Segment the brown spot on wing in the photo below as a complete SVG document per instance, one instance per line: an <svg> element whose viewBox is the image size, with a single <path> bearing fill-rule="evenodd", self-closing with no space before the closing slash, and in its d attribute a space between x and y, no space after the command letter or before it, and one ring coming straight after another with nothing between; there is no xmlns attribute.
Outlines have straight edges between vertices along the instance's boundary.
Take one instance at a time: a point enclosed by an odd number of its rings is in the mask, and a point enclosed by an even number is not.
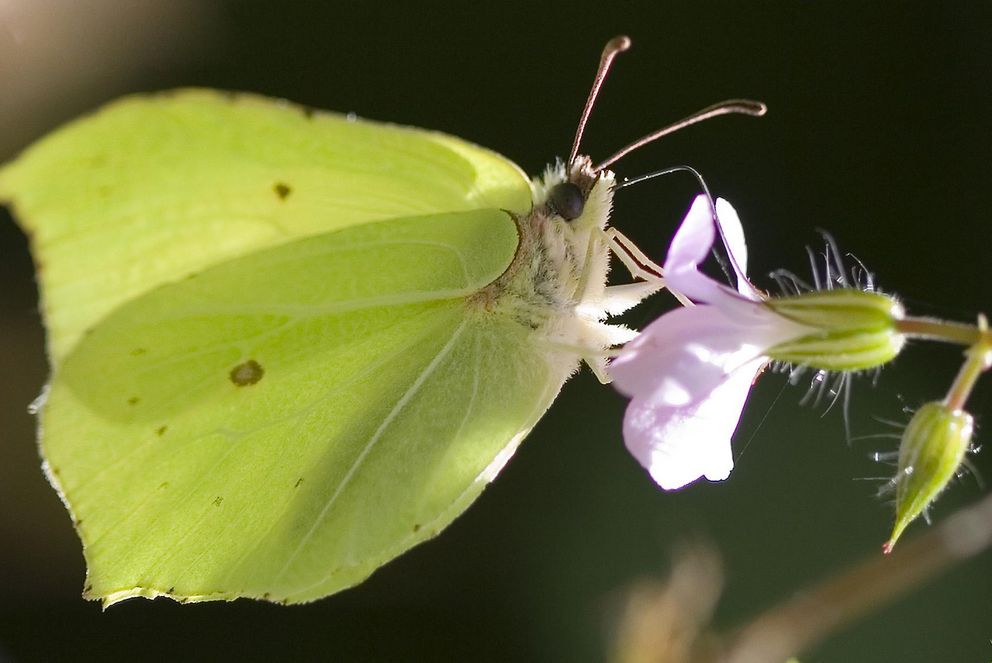
<svg viewBox="0 0 992 663"><path fill-rule="evenodd" d="M264 374L264 370L260 364L253 359L238 365L231 369L229 376L232 383L240 387L253 385L261 380Z"/></svg>

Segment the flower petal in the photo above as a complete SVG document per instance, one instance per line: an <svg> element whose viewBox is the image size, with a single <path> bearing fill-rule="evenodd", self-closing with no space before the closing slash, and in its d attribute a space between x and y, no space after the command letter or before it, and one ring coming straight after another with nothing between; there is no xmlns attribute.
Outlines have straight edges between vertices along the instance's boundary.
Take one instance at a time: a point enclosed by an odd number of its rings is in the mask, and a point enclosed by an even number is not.
<svg viewBox="0 0 992 663"><path fill-rule="evenodd" d="M699 271L699 264L708 256L716 235L716 226L713 220L713 210L706 195L699 195L694 201L670 244L663 270L667 286L674 291L683 294L693 301L724 306L734 306L742 297L733 289L707 276Z"/></svg>
<svg viewBox="0 0 992 663"><path fill-rule="evenodd" d="M733 372L765 354L767 348L794 337L797 329L804 329L779 316L760 303L739 300L746 315L731 318L724 309L702 305L678 309L667 313L647 327L637 338L627 344L610 365L609 372L617 389L628 396L652 395L655 402L670 406L684 406L702 401Z"/></svg>
<svg viewBox="0 0 992 663"><path fill-rule="evenodd" d="M715 238L715 231L709 199L701 194L694 201L670 244L663 270L668 287L685 295L691 300L708 303L724 295L720 292L726 287L698 271L699 264L707 257Z"/></svg>
<svg viewBox="0 0 992 663"><path fill-rule="evenodd" d="M664 267L666 273L670 271L682 271L696 268L700 262L706 258L715 238L715 230L712 220L712 211L708 197L704 195L698 195L694 200L670 244Z"/></svg>
<svg viewBox="0 0 992 663"><path fill-rule="evenodd" d="M659 486L667 490L678 489L704 476L711 481L727 479L733 466L731 438L737 426L751 386L764 361L760 357L728 375L704 400L685 406L672 406L659 402L650 395L633 399L626 412L623 427L625 443L631 453L650 474Z"/></svg>
<svg viewBox="0 0 992 663"><path fill-rule="evenodd" d="M719 198L715 204L720 233L728 254L731 265L735 272L738 292L749 299L756 300L763 299L756 289L747 278L748 253L743 228L736 210L725 199Z"/></svg>

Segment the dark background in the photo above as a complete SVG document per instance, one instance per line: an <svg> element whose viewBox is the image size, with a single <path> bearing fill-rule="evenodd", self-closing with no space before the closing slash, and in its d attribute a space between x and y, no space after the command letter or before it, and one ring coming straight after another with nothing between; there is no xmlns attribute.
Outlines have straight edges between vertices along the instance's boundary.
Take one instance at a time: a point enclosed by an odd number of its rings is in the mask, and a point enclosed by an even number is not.
<svg viewBox="0 0 992 663"><path fill-rule="evenodd" d="M0 160L55 126L123 93L195 85L252 91L373 118L443 130L500 151L532 173L567 150L602 44L617 33L631 34L635 47L619 59L589 126L583 151L601 158L640 134L724 97L749 96L770 104L765 119L723 118L683 132L624 160L616 169L626 177L687 161L702 170L714 192L733 201L747 226L755 279L779 266L807 274L804 245L819 242L816 228L827 229L874 271L883 290L900 294L911 311L969 321L992 301L988 264L992 40L990 3L852 2L467 3L247 2L125 2L18 0L0 5ZM82 555L64 510L40 472L28 405L45 381L46 367L31 266L23 236L0 209L0 657L18 661L134 658L329 658L334 660L597 661L607 652L609 624L626 586L641 577L664 574L674 544L692 535L705 537L722 551L727 582L716 625L730 627L814 581L879 550L891 527L891 506L875 496L877 480L893 471L868 456L897 446L888 438L846 441L841 413L798 405L806 390L769 375L757 386L736 439L737 467L727 483L702 482L676 494L660 492L624 449L619 431L625 400L584 372L572 381L497 481L447 532L385 567L360 587L306 606L288 608L250 602L180 606L166 600L126 602L105 612L81 599ZM822 644L802 661L988 661L992 655L992 555L986 553ZM959 349L916 344L878 377L857 380L849 421L854 437L892 431L880 419L907 421L904 408L942 397L958 367ZM613 223L658 260L696 188L688 178L672 177L626 190L618 197ZM937 520L984 494L974 477L955 482L934 509ZM992 390L984 383L971 400L981 444L992 405ZM672 304L661 295L633 315L642 325ZM983 475L992 476L988 451L973 458Z"/></svg>

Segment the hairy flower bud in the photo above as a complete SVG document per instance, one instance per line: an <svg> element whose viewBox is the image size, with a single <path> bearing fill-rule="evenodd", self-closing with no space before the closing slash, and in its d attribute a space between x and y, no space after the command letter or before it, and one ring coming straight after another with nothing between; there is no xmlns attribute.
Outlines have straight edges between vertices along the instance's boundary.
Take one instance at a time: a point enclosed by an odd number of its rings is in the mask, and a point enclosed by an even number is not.
<svg viewBox="0 0 992 663"><path fill-rule="evenodd" d="M906 338L896 328L896 322L904 317L904 310L901 304L893 298L881 293L849 289L835 289L767 300L765 304L780 316L811 329L811 333L777 344L767 350L767 355L776 360L820 369L846 371L873 368L891 361L901 350Z"/></svg>
<svg viewBox="0 0 992 663"><path fill-rule="evenodd" d="M896 522L890 539L883 548L886 553L890 552L904 529L933 502L955 474L969 448L974 426L972 416L960 409L953 409L941 401L926 403L917 411L903 434L899 451L898 467L896 478Z"/></svg>

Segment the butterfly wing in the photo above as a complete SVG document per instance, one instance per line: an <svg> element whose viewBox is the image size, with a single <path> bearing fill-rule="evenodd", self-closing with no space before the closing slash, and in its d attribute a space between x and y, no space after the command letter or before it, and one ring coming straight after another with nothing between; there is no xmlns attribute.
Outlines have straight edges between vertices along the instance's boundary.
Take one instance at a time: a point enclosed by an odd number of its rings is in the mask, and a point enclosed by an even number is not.
<svg viewBox="0 0 992 663"><path fill-rule="evenodd" d="M528 339L529 328L488 308L480 290L504 272L517 247L516 225L506 211L484 210L388 220L306 238L228 261L179 282L159 287L117 309L85 335L58 370L42 415L43 447L51 475L73 513L88 562L87 596L110 603L133 596L169 595L182 600L227 599L242 596L289 602L313 600L361 581L380 565L443 528L472 502L554 398L565 378Z"/></svg>
<svg viewBox="0 0 992 663"><path fill-rule="evenodd" d="M529 180L513 163L494 153L444 134L348 118L251 95L191 89L122 99L49 135L0 171L0 202L9 202L30 238L40 277L51 361L57 365L86 330L118 306L152 289L232 258L310 235L389 218L487 208L526 212L532 203Z"/></svg>

